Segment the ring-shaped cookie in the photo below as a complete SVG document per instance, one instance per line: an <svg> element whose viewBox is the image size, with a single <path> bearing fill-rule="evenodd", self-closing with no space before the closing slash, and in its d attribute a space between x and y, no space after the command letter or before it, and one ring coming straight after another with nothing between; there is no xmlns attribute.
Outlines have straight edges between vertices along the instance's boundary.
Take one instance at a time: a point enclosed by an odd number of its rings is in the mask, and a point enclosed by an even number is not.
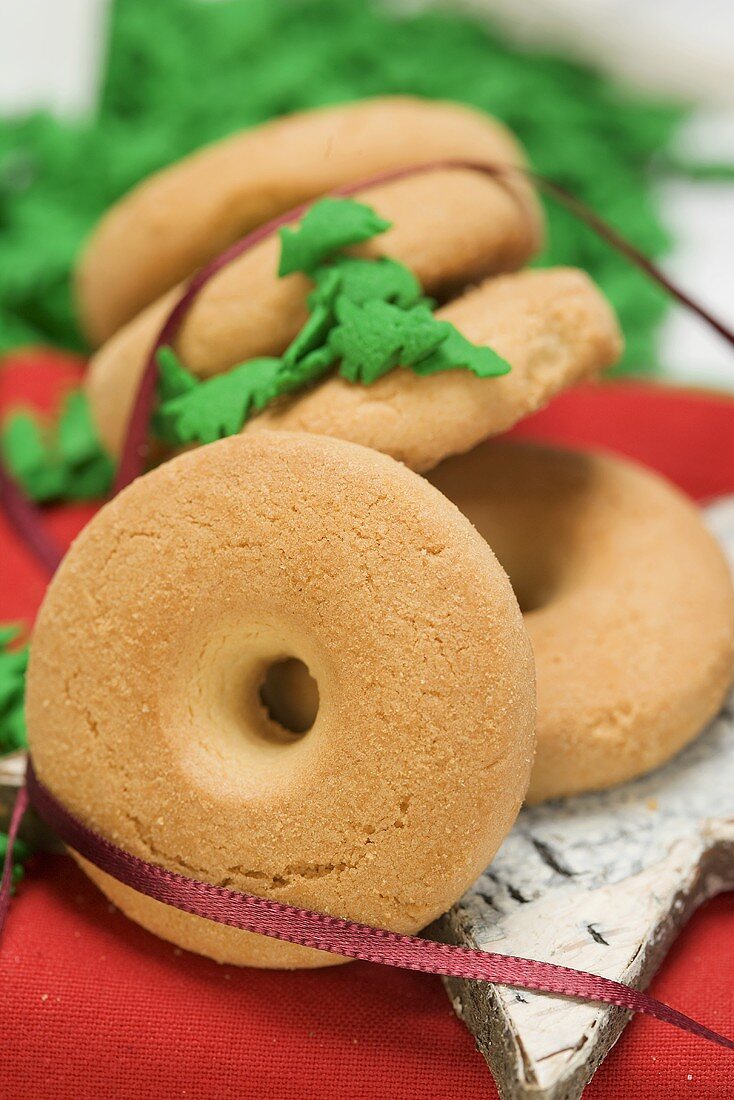
<svg viewBox="0 0 734 1100"><path fill-rule="evenodd" d="M526 790L534 739L534 672L528 636L509 581L486 543L454 506L427 482L388 457L349 443L302 434L273 433L256 438L234 437L180 456L137 481L101 510L77 539L49 588L35 628L28 680L27 709L30 747L39 778L82 820L130 852L189 876L405 932L417 931L452 904L490 860L514 820ZM324 965L334 958L209 922L164 906L85 866L113 902L139 923L179 945L230 963L288 967ZM301 736L290 735L262 700L268 669L286 660L303 662L318 685L319 702L312 728Z"/></svg>
<svg viewBox="0 0 734 1100"><path fill-rule="evenodd" d="M157 298L248 231L283 212L343 185L389 170L444 160L469 159L493 164L523 164L523 155L516 141L501 123L463 104L396 96L379 98L292 114L212 144L144 181L110 209L90 239L77 273L77 297L83 325L93 344L100 344ZM485 186L493 224L503 245L508 268L518 267L538 246L543 218L530 185L518 176L502 186Z"/></svg>
<svg viewBox="0 0 734 1100"><path fill-rule="evenodd" d="M468 450L487 438L504 431L546 404L558 391L583 380L592 379L616 361L623 344L613 310L589 278L577 269L555 268L520 272L491 279L436 312L440 319L449 321L474 344L490 346L510 362L512 370L501 378L481 379L465 370L444 371L424 378L407 369L397 368L369 386L355 385L335 375L281 403L274 403L244 425L245 434L271 430L308 431L347 439L383 451L418 471L430 470L446 457Z"/></svg>
<svg viewBox="0 0 734 1100"><path fill-rule="evenodd" d="M524 612L535 655L538 692L537 749L528 795L529 802L611 786L646 772L667 760L699 733L719 709L734 676L734 589L723 553L690 501L661 477L629 461L606 455L574 452L523 443L491 441L466 454L446 461L429 475L430 481L455 503L485 537L508 572Z"/></svg>

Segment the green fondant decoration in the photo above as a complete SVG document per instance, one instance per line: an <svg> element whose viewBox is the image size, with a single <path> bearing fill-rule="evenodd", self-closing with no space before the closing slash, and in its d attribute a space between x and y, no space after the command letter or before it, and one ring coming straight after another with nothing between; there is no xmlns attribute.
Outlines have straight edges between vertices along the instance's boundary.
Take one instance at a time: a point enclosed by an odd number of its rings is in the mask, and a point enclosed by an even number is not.
<svg viewBox="0 0 734 1100"><path fill-rule="evenodd" d="M485 379L506 375L511 369L511 365L495 351L487 346L476 346L464 337L453 325L448 325L449 331L446 339L428 356L415 362L412 368L417 374L425 376L453 369L466 369L478 377Z"/></svg>
<svg viewBox="0 0 734 1100"><path fill-rule="evenodd" d="M39 422L34 415L21 410L11 413L3 424L1 441L3 458L11 474L31 499L38 502L61 497L64 489L64 471Z"/></svg>
<svg viewBox="0 0 734 1100"><path fill-rule="evenodd" d="M310 352L298 362L296 370L288 364L284 364L282 393L291 393L318 380L334 365L336 358L335 353L331 347L327 345Z"/></svg>
<svg viewBox="0 0 734 1100"><path fill-rule="evenodd" d="M315 302L308 320L283 355L284 363L292 367L318 349L325 346L329 333L334 323L334 309L333 302Z"/></svg>
<svg viewBox="0 0 734 1100"><path fill-rule="evenodd" d="M81 389L68 393L63 405L57 431L57 442L59 457L66 468L82 467L98 458L100 453L100 445L91 416L87 399Z"/></svg>
<svg viewBox="0 0 734 1100"><path fill-rule="evenodd" d="M64 401L55 434L50 443L52 460L58 461L63 471L63 481L60 495L67 500L84 500L101 498L109 492L114 475L114 464L100 443L91 415L86 395L80 390L74 390L67 395Z"/></svg>
<svg viewBox="0 0 734 1100"><path fill-rule="evenodd" d="M336 322L335 308L337 300L345 298L358 305L374 300L389 302L407 309L422 300L422 288L413 273L403 265L389 258L359 259L347 256L338 256L330 263L319 267L311 274L315 285L307 300L311 313L308 321L283 356L285 363L293 363L319 348L324 350L318 361L327 362L326 346L329 334ZM331 362L336 358L332 353Z"/></svg>
<svg viewBox="0 0 734 1100"><path fill-rule="evenodd" d="M339 263L345 257L336 257L333 262L326 264L315 269L310 276L314 284L313 288L306 299L309 310L313 312L319 306L327 308L332 311L341 286L341 281Z"/></svg>
<svg viewBox="0 0 734 1100"><path fill-rule="evenodd" d="M157 389L158 407L153 413L151 420L151 432L156 439L173 447L183 442L179 437L175 423L169 420L164 413L166 403L193 391L199 383L199 379L185 368L172 348L166 345L158 350L156 356L158 367Z"/></svg>
<svg viewBox="0 0 734 1100"><path fill-rule="evenodd" d="M430 354L449 334L450 326L436 320L428 307L421 305L405 310L384 301L369 301L359 307L347 298L338 298L336 306L338 325L329 336L329 343L340 359L339 373L350 381L370 384L399 364L410 367Z"/></svg>
<svg viewBox="0 0 734 1100"><path fill-rule="evenodd" d="M295 229L285 227L279 230L281 253L278 275L282 277L297 271L309 274L326 259L342 248L361 243L390 228L390 223L379 217L371 208L353 200L334 198L325 198L314 203L305 214Z"/></svg>
<svg viewBox="0 0 734 1100"><path fill-rule="evenodd" d="M221 375L216 376L200 383L188 391L162 404L159 409L159 420L174 439L181 444L197 442L208 443L239 432L251 412L261 410L280 393L278 378L283 368L282 360L274 358L262 358L246 362Z"/></svg>
<svg viewBox="0 0 734 1100"><path fill-rule="evenodd" d="M334 204L326 199L313 207L322 213L310 221L308 213L301 224L308 235L302 248L312 256L332 255L332 260L313 269L314 287L307 300L311 315L280 359L256 359L232 368L226 374L201 382L184 367L171 347L159 349L158 407L151 426L155 436L173 446L196 442L206 443L239 432L249 417L283 394L292 393L318 380L338 362L338 374L354 383L371 384L398 364L425 374L463 367L486 379L509 371L509 365L490 349L475 347L450 324L434 318L431 300L422 297L420 284L409 270L391 258L359 259L333 253L335 237L333 220L324 216ZM379 232L379 220L369 208L347 199L338 202L341 229L356 225ZM282 253L287 252L289 237L282 237Z"/></svg>
<svg viewBox="0 0 734 1100"><path fill-rule="evenodd" d="M100 500L106 496L111 489L114 475L114 464L107 454L100 451L96 457L76 467L66 467L64 473L64 483L60 496L62 500L75 501Z"/></svg>
<svg viewBox="0 0 734 1100"><path fill-rule="evenodd" d="M309 305L325 298L332 304L337 293L358 305L374 300L381 300L408 309L422 300L422 288L414 274L402 264L390 258L365 259L343 256L335 259L332 264L318 269L313 273L315 289L309 298Z"/></svg>
<svg viewBox="0 0 734 1100"><path fill-rule="evenodd" d="M184 394L195 388L197 384L197 378L182 365L178 357L171 347L166 346L159 349L156 356L158 367L157 392L160 401L164 402Z"/></svg>

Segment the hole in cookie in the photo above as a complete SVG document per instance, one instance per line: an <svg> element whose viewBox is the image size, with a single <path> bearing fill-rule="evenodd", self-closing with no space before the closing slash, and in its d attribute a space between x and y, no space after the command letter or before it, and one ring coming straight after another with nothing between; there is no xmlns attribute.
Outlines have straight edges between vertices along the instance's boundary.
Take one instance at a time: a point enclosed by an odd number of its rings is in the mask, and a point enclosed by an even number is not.
<svg viewBox="0 0 734 1100"><path fill-rule="evenodd" d="M465 515L491 548L508 576L521 611L525 616L541 610L554 599L567 570L566 553L571 537L568 533L568 521L560 504L558 494L548 502L536 495L525 498L513 487L508 490L491 482L489 491L480 481L482 469L474 470L470 464L473 457L471 453L458 459L451 459L430 472L428 479Z"/></svg>
<svg viewBox="0 0 734 1100"><path fill-rule="evenodd" d="M521 532L521 537L491 524L488 529L477 528L491 547L508 576L522 614L526 615L542 609L554 598L561 567L554 562L546 541L539 532Z"/></svg>
<svg viewBox="0 0 734 1100"><path fill-rule="evenodd" d="M508 563L498 559L507 573L516 596L522 614L526 615L534 611L542 609L549 601L551 595L544 584L540 581L517 575L517 571L512 568L512 562Z"/></svg>
<svg viewBox="0 0 734 1100"><path fill-rule="evenodd" d="M294 737L302 736L312 728L319 710L319 692L316 680L312 677L306 664L297 658L289 657L274 662L267 668L259 689L259 698L267 716L274 725Z"/></svg>

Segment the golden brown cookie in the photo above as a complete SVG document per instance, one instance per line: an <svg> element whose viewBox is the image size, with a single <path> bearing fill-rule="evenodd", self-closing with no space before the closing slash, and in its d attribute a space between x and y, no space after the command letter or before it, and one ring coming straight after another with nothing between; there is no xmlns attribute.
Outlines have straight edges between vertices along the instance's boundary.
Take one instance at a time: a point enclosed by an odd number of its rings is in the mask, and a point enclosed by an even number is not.
<svg viewBox="0 0 734 1100"><path fill-rule="evenodd" d="M621 349L621 336L613 311L588 277L579 270L558 268L522 272L490 279L437 312L438 318L449 321L473 343L490 346L509 361L513 369L505 376L483 380L462 369L422 377L407 369L394 370L370 386L356 385L335 376L283 403L273 405L245 425L246 434L271 429L308 431L348 439L390 454L417 471L430 470L445 457L468 450L487 437L502 432L549 401L554 394L579 380L593 378L617 359Z"/></svg>
<svg viewBox="0 0 734 1100"><path fill-rule="evenodd" d="M532 656L522 617L507 577L484 540L452 504L424 480L384 455L345 442L308 435L270 433L266 436L231 438L175 458L136 482L103 508L77 539L48 589L35 629L28 680L27 713L31 751L40 780L82 820L130 852L188 876L406 932L415 932L448 908L488 863L515 818L526 789L533 749L535 700ZM186 948L235 964L294 967L325 965L335 958L207 922L150 900L87 866L87 871L121 909L152 931ZM288 732L281 721L304 726L313 716L313 686L290 708L277 695L298 686L298 677L266 675L285 658L305 663L319 690L314 725L301 737ZM258 690L268 679L268 710Z"/></svg>
<svg viewBox="0 0 734 1100"><path fill-rule="evenodd" d="M448 460L432 472L429 480L457 505L485 537L508 572L524 613L535 654L538 689L538 742L528 797L530 802L611 786L657 767L698 734L719 709L734 674L734 596L731 575L719 547L691 503L665 480L627 460L494 440L465 455Z"/></svg>
<svg viewBox="0 0 734 1100"><path fill-rule="evenodd" d="M512 136L500 123L465 105L404 97L374 99L291 115L213 144L143 182L108 212L88 243L78 271L77 296L83 325L92 343L99 344L156 299L249 230L284 211L342 185L387 170L446 159L465 159L493 164L522 164L522 153ZM541 232L541 213L529 185L517 176L502 186L485 181L486 199L498 237L505 237L502 247L508 269L520 266L537 248Z"/></svg>

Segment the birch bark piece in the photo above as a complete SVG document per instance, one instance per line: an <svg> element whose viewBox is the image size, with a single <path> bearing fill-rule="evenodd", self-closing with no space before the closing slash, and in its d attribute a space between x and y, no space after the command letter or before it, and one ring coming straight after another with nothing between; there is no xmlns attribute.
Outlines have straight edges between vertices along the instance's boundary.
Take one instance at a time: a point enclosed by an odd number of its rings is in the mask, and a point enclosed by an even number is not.
<svg viewBox="0 0 734 1100"><path fill-rule="evenodd" d="M452 910L428 932L448 941L489 951L540 959L596 973L642 988L647 985L685 921L703 901L734 886L734 692L721 713L700 738L665 767L616 789L525 808L490 868ZM443 979L455 1009L474 1036L493 1073L501 1100L577 1100L631 1017L620 1009L457 979ZM734 496L706 508L707 523L722 542L734 568Z"/></svg>

